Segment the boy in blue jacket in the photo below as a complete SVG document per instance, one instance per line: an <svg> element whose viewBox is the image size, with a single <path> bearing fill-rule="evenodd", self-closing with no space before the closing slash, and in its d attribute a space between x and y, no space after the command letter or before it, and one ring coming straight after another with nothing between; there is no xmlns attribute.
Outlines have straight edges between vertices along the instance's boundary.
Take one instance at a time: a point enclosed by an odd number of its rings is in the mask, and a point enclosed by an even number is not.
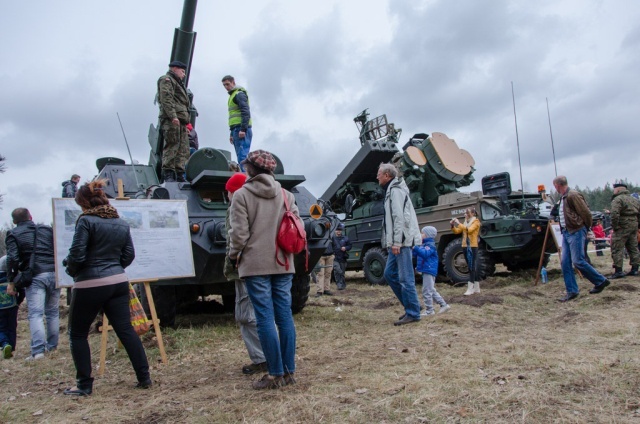
<svg viewBox="0 0 640 424"><path fill-rule="evenodd" d="M421 230L422 240L423 242L421 246L414 246L413 250L413 254L417 259L417 271L422 273L423 279L423 287L422 291L425 307L425 311L420 315L425 316L430 316L435 314L433 305L433 301L440 305L439 313L443 313L449 310L450 307L435 289L435 279L438 269L438 255L434 239L437 234L436 228L432 226L426 226Z"/></svg>

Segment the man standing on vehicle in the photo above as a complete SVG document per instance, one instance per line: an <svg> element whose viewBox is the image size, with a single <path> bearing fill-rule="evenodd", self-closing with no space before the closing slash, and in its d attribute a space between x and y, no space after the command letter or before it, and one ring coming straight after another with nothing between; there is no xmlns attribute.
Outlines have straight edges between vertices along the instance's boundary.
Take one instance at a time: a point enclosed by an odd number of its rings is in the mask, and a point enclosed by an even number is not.
<svg viewBox="0 0 640 424"><path fill-rule="evenodd" d="M613 231L611 243L611 252L615 270L615 273L608 278L615 279L638 275L638 270L640 263L640 253L638 249L637 233L640 216L640 202L630 195L626 183L620 182L613 185L614 189L611 206L611 219ZM631 266L629 273L625 274L623 270L624 254L625 247L628 252Z"/></svg>
<svg viewBox="0 0 640 424"><path fill-rule="evenodd" d="M169 65L169 71L158 79L158 96L160 125L163 132L164 144L162 155L162 177L165 182L185 182L185 165L189 157L189 141L188 136L189 130L185 127L190 121L190 115L189 110L190 102L187 90L183 82L186 74L187 65L179 61L172 61Z"/></svg>
<svg viewBox="0 0 640 424"><path fill-rule="evenodd" d="M8 231L6 237L8 281L14 281L18 271L24 271L30 264L31 256L34 255L32 272L33 278L31 284L10 283L7 289L8 295L17 294L16 290L26 288L26 297L28 309L28 317L31 336L31 354L26 360L36 360L44 358L44 353L57 349L59 336L59 307L60 289L56 287L55 276L53 231L51 227L46 225L37 225L33 222L29 211L25 208L16 208L11 215L16 227ZM43 319L46 316L46 332Z"/></svg>
<svg viewBox="0 0 640 424"><path fill-rule="evenodd" d="M404 181L397 174L396 168L391 164L381 164L377 174L377 178L380 185L385 190L384 211L384 217L382 229L382 244L389 252L384 274L385 279L405 309L405 313L393 324L397 326L420 321L420 306L415 285L415 277L412 259L412 246L420 245L422 240L415 212L409 194L409 190Z"/></svg>
<svg viewBox="0 0 640 424"><path fill-rule="evenodd" d="M586 261L584 248L588 229L592 226L592 216L588 206L582 194L574 190L570 190L565 176L558 176L552 181L556 190L561 196L559 207L559 219L563 237L561 255L561 266L566 288L566 295L558 300L563 303L578 298L579 290L575 277L573 266L588 280L595 286L590 290L591 294L599 293L611 283Z"/></svg>
<svg viewBox="0 0 640 424"><path fill-rule="evenodd" d="M230 143L234 145L237 157L237 161L244 173L244 169L242 162L247 156L250 150L252 138L252 122L250 110L250 104L248 94L246 89L240 86L236 86L234 76L227 75L222 78L222 84L229 94L228 105L228 111L229 117L228 122L230 130Z"/></svg>
<svg viewBox="0 0 640 424"><path fill-rule="evenodd" d="M73 174L69 180L63 182L62 185L63 189L62 190L62 198L74 198L77 191L77 185L81 178L78 174Z"/></svg>

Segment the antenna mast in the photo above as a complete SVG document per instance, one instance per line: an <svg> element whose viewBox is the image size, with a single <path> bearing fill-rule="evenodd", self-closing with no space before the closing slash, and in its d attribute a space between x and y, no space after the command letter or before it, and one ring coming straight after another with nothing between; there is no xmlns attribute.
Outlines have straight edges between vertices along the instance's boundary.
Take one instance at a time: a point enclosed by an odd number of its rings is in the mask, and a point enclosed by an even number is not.
<svg viewBox="0 0 640 424"><path fill-rule="evenodd" d="M548 119L550 134L553 158L555 171L555 176L557 177L558 175L557 170L555 153L553 136L552 134L552 130L550 117L549 106L548 98L544 98L546 99L547 110L548 114Z"/></svg>
<svg viewBox="0 0 640 424"><path fill-rule="evenodd" d="M516 137L517 143L518 157L520 176L521 184L521 188L523 199L523 206L524 204L524 192L521 161L520 151L518 131L517 124L517 120L515 100L514 90L514 86L512 81L511 80L512 95L513 109L514 113L514 117Z"/></svg>

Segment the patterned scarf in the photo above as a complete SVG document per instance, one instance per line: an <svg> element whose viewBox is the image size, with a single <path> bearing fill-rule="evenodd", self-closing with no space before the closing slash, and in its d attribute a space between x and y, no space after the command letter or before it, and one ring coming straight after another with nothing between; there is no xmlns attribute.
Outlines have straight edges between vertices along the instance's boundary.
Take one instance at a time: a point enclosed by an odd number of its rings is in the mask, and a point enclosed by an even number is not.
<svg viewBox="0 0 640 424"><path fill-rule="evenodd" d="M119 218L119 214L115 208L109 204L105 205L101 205L87 210L83 212L80 216L87 215L93 215L108 219L113 218Z"/></svg>

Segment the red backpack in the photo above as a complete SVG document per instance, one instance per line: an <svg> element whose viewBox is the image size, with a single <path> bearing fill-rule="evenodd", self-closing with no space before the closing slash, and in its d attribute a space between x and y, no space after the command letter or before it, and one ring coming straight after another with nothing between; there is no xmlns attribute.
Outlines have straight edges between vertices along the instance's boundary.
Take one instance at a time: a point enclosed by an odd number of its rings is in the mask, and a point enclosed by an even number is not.
<svg viewBox="0 0 640 424"><path fill-rule="evenodd" d="M298 254L304 250L306 258L305 271L308 269L308 258L306 234L302 220L297 217L291 212L286 194L283 188L282 193L284 200L285 211L277 233L276 242L276 259L278 264L285 267L286 270L289 270L289 264L287 254ZM281 262L278 256L279 249L285 252L284 258L284 262Z"/></svg>

